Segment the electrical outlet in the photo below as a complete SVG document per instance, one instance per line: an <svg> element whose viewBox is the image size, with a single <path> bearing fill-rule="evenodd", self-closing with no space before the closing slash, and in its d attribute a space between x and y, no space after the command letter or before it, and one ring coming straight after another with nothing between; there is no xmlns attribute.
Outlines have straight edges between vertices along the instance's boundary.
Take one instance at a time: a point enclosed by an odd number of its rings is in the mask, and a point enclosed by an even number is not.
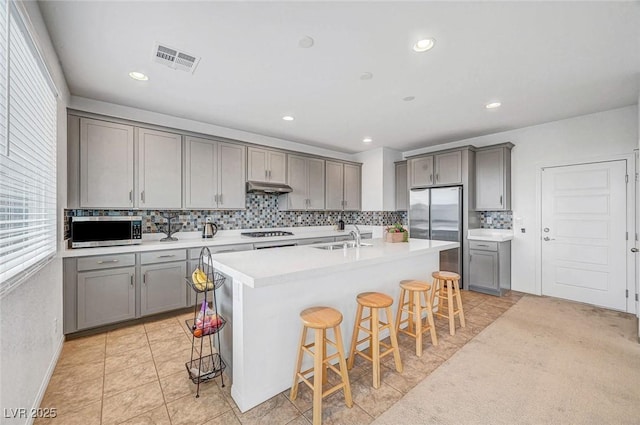
<svg viewBox="0 0 640 425"><path fill-rule="evenodd" d="M493 218L491 217L486 217L485 220L486 224L492 224L493 220Z"/></svg>
<svg viewBox="0 0 640 425"><path fill-rule="evenodd" d="M297 223L302 223L302 216L297 216L296 219Z"/></svg>

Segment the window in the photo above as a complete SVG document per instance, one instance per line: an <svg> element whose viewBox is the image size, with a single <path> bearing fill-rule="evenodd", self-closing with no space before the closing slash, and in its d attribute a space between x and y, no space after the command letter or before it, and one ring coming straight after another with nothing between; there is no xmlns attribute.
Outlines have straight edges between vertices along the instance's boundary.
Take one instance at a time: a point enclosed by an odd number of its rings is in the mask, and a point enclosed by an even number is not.
<svg viewBox="0 0 640 425"><path fill-rule="evenodd" d="M37 48L30 36L16 2L0 0L0 73L0 130L2 134L0 141L0 297L5 295L29 276L50 261L56 250L56 92L51 79Z"/></svg>

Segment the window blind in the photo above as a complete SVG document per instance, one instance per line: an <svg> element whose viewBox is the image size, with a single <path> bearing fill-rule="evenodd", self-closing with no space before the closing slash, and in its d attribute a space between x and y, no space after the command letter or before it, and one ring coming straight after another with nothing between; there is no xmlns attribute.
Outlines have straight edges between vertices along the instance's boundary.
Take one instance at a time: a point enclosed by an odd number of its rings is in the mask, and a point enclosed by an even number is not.
<svg viewBox="0 0 640 425"><path fill-rule="evenodd" d="M5 136L4 146L0 154L0 298L44 265L56 254L56 95L41 57L15 5L7 0L1 0L4 13L0 24L8 41L4 38L3 61L3 91L5 98L1 119Z"/></svg>

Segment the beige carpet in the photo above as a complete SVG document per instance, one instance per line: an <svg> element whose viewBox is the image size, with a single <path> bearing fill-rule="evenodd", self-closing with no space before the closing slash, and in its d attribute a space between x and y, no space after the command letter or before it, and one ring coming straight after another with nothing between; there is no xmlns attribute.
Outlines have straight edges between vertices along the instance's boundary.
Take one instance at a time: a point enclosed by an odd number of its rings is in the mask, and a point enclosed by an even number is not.
<svg viewBox="0 0 640 425"><path fill-rule="evenodd" d="M378 425L421 424L640 424L640 346L637 342L637 324L634 316L547 297L525 296L514 306L477 336L372 423Z"/></svg>

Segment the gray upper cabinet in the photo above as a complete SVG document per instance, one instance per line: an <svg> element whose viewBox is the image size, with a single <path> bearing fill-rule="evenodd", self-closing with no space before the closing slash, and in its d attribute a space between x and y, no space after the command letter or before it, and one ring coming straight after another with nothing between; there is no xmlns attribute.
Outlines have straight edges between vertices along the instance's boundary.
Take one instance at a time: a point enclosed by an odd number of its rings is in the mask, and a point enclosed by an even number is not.
<svg viewBox="0 0 640 425"><path fill-rule="evenodd" d="M436 185L447 185L462 184L462 155L461 150L447 153L435 155L435 176L434 180Z"/></svg>
<svg viewBox="0 0 640 425"><path fill-rule="evenodd" d="M134 318L135 314L135 267L123 267L102 270L88 271L77 273L77 330L84 329Z"/></svg>
<svg viewBox="0 0 640 425"><path fill-rule="evenodd" d="M411 188L444 185L455 185L462 184L462 151L453 151L433 155L409 159L408 162L409 184Z"/></svg>
<svg viewBox="0 0 640 425"><path fill-rule="evenodd" d="M408 168L407 163L408 162L404 161L395 163L395 184L396 206L396 211L404 211L408 210L408 178L407 174Z"/></svg>
<svg viewBox="0 0 640 425"><path fill-rule="evenodd" d="M177 209L182 207L182 137L178 134L169 133L141 128L137 128L138 136L138 175L137 205L141 208L172 208Z"/></svg>
<svg viewBox="0 0 640 425"><path fill-rule="evenodd" d="M293 188L292 192L280 196L278 201L280 210L321 210L325 208L325 161L319 159L294 155L288 155L287 161L288 167L288 184Z"/></svg>
<svg viewBox="0 0 640 425"><path fill-rule="evenodd" d="M186 274L186 263L183 261L142 266L141 268L142 278L140 311L142 316L180 308L187 306L187 287L184 281Z"/></svg>
<svg viewBox="0 0 640 425"><path fill-rule="evenodd" d="M476 152L475 159L476 180L475 205L476 210L511 210L511 149L513 145L510 143L485 149L480 149Z"/></svg>
<svg viewBox="0 0 640 425"><path fill-rule="evenodd" d="M134 186L134 130L132 126L118 124L97 120L82 118L80 122L80 201L79 206L85 208L133 208Z"/></svg>
<svg viewBox="0 0 640 425"><path fill-rule="evenodd" d="M274 183L286 183L287 170L286 167L286 154L282 152L265 149L250 147L248 150L248 166L247 170L248 176L248 180L253 181L269 182Z"/></svg>
<svg viewBox="0 0 640 425"><path fill-rule="evenodd" d="M185 208L209 208L244 209L246 190L245 182L246 148L241 145L191 137L186 137L185 150Z"/></svg>
<svg viewBox="0 0 640 425"><path fill-rule="evenodd" d="M361 209L361 167L356 165L344 164L344 210L350 210L357 211Z"/></svg>
<svg viewBox="0 0 640 425"><path fill-rule="evenodd" d="M326 210L361 210L361 166L350 164L331 161L326 161Z"/></svg>
<svg viewBox="0 0 640 425"><path fill-rule="evenodd" d="M409 178L410 186L412 187L419 187L430 186L434 184L433 176L434 162L433 156L428 156L424 157L414 158L408 161Z"/></svg>

